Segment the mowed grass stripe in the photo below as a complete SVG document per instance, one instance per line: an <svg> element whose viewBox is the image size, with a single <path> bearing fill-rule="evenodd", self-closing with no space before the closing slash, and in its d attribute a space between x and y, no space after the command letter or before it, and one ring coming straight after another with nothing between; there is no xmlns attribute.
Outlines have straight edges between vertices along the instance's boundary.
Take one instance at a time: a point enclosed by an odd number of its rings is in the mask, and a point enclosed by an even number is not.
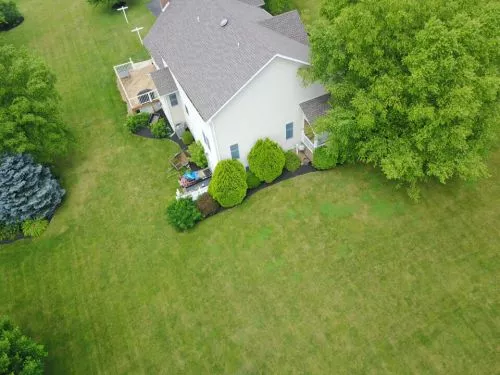
<svg viewBox="0 0 500 375"><path fill-rule="evenodd" d="M0 41L26 45L44 57L57 75L63 113L76 138L73 155L59 164L57 170L68 190L67 198L42 238L0 247L0 314L8 314L49 349L48 373L67 374L330 373L444 373L448 374L495 373L499 332L497 291L500 189L498 181L500 154L497 150L490 162L492 178L472 185L454 182L444 186L433 184L424 189L422 202L414 205L376 170L359 166L343 167L286 181L253 195L243 205L211 218L187 234L176 233L166 224L165 208L175 195L176 177L167 177L168 158L178 149L170 142L141 139L127 134L122 125L125 109L117 91L112 65L147 56L129 25L150 27L153 21L143 2L130 3L128 26L120 13L91 7L83 1L66 4L59 0L20 0L20 6L27 18L21 27L0 35ZM317 14L318 2L301 2L307 20Z"/></svg>

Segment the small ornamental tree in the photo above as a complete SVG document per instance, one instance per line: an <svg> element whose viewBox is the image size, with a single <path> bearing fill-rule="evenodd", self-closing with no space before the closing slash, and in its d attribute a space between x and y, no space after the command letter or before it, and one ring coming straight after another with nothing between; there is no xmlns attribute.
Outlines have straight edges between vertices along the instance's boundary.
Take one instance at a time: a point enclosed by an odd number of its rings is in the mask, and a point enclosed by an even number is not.
<svg viewBox="0 0 500 375"><path fill-rule="evenodd" d="M30 338L23 335L19 328L6 318L0 318L0 374L10 374L42 375L44 371L43 361L47 354L42 345L36 343Z"/></svg>
<svg viewBox="0 0 500 375"><path fill-rule="evenodd" d="M191 156L190 158L192 162L196 164L198 167L203 168L207 167L208 163L203 146L200 141L198 141L188 146L188 151Z"/></svg>
<svg viewBox="0 0 500 375"><path fill-rule="evenodd" d="M241 203L246 195L247 187L245 170L242 164L237 160L226 159L219 162L216 167L209 185L209 194L224 207L232 207Z"/></svg>
<svg viewBox="0 0 500 375"><path fill-rule="evenodd" d="M264 139L258 140L251 150L248 156L249 169L262 181L270 183L282 174L285 163L285 156L283 151L277 143L268 138Z"/></svg>
<svg viewBox="0 0 500 375"><path fill-rule="evenodd" d="M58 182L52 175L48 167L43 166L34 162L32 157L28 155L7 155L0 159L0 208L0 222L7 223L18 223L29 219L50 218L57 207L61 202L65 192L60 186Z"/></svg>
<svg viewBox="0 0 500 375"><path fill-rule="evenodd" d="M202 219L202 215L197 207L195 202L190 198L182 198L175 201L167 207L167 212L168 220L170 224L180 231L184 231L189 229L195 226L197 222Z"/></svg>

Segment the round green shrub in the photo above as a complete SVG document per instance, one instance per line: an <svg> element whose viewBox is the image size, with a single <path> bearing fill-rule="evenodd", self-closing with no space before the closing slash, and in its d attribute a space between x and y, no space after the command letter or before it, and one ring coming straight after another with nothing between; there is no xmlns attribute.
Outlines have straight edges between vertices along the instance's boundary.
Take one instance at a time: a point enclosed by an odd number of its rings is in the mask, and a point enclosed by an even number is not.
<svg viewBox="0 0 500 375"><path fill-rule="evenodd" d="M173 226L180 231L184 231L193 227L197 224L196 223L202 219L202 215L197 207L195 202L190 198L182 198L175 201L167 207L167 215L169 223Z"/></svg>
<svg viewBox="0 0 500 375"><path fill-rule="evenodd" d="M12 1L8 1L0 0L0 30L4 31L8 30L17 26L23 22L24 18L17 8L16 2Z"/></svg>
<svg viewBox="0 0 500 375"><path fill-rule="evenodd" d="M261 181L252 171L248 170L247 169L246 176L246 180L248 188L248 189L252 189L256 188L261 185L262 182Z"/></svg>
<svg viewBox="0 0 500 375"><path fill-rule="evenodd" d="M153 122L150 126L150 130L154 138L163 138L168 137L171 133L171 132L170 128L165 120L166 119L160 118L159 120L154 123Z"/></svg>
<svg viewBox="0 0 500 375"><path fill-rule="evenodd" d="M187 146L194 142L194 138L191 132L189 131L185 131L182 135L182 139L183 143Z"/></svg>
<svg viewBox="0 0 500 375"><path fill-rule="evenodd" d="M249 169L262 181L270 183L282 174L285 163L285 156L283 151L277 143L268 138L264 139L258 140L251 150L248 156Z"/></svg>
<svg viewBox="0 0 500 375"><path fill-rule="evenodd" d="M190 160L199 167L203 168L207 167L208 163L205 153L204 147L203 146L200 141L197 141L188 146L188 151L191 156L190 155Z"/></svg>
<svg viewBox="0 0 500 375"><path fill-rule="evenodd" d="M126 120L125 126L130 132L134 133L138 131L140 129L148 126L150 116L148 113L142 112L137 114L130 116L127 117L127 122Z"/></svg>
<svg viewBox="0 0 500 375"><path fill-rule="evenodd" d="M4 317L0 319L0 374L44 374L44 366L43 362L48 353L44 349L43 345L38 344L31 339L23 334L20 329L16 326L8 319Z"/></svg>
<svg viewBox="0 0 500 375"><path fill-rule="evenodd" d="M242 164L237 160L227 159L219 162L216 167L209 185L209 193L222 207L232 207L241 203L246 195L247 187L245 170Z"/></svg>
<svg viewBox="0 0 500 375"><path fill-rule="evenodd" d="M19 224L18 223L10 224L0 223L0 241L11 241L16 239L21 233L21 228Z"/></svg>
<svg viewBox="0 0 500 375"><path fill-rule="evenodd" d="M213 199L208 193L204 193L197 199L196 204L198 208L202 214L204 218L208 217L215 214L219 210L220 206L218 202Z"/></svg>
<svg viewBox="0 0 500 375"><path fill-rule="evenodd" d="M312 163L315 168L319 170L325 170L330 169L336 166L337 162L337 157L329 148L324 146L314 150Z"/></svg>
<svg viewBox="0 0 500 375"><path fill-rule="evenodd" d="M285 153L285 159L286 159L285 163L285 167L288 171L293 172L297 170L300 166L301 165L301 161L299 157L294 151L290 150Z"/></svg>
<svg viewBox="0 0 500 375"><path fill-rule="evenodd" d="M39 219L27 220L22 223L22 231L25 237L33 237L35 238L41 236L45 231L47 228L49 224L48 220L41 218Z"/></svg>

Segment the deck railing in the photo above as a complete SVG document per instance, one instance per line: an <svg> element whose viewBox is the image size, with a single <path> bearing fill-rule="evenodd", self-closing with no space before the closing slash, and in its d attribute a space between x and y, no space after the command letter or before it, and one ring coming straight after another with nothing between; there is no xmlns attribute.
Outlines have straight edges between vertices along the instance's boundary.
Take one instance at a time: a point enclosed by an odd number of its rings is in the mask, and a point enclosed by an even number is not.
<svg viewBox="0 0 500 375"><path fill-rule="evenodd" d="M183 191L181 189L177 189L176 194L176 199L178 200L182 198L190 198L195 201L196 200L203 194L207 192L208 192L208 185L204 186L201 186L195 190Z"/></svg>
<svg viewBox="0 0 500 375"><path fill-rule="evenodd" d="M135 108L140 107L146 104L154 102L159 100L159 95L157 90L155 89L142 94L135 97L128 97L127 95L127 99L131 108Z"/></svg>
<svg viewBox="0 0 500 375"><path fill-rule="evenodd" d="M153 60L148 60L136 63L135 64L131 58L129 61L125 63L117 65L113 67L122 91L128 103L130 110L135 110L149 103L159 101L159 94L156 89L146 92L134 97L130 97L127 93L127 91L122 81L124 79L130 77L130 72L137 69L141 69L151 64Z"/></svg>
<svg viewBox="0 0 500 375"><path fill-rule="evenodd" d="M314 142L310 140L304 132L303 130L302 132L302 142L312 153L315 149Z"/></svg>
<svg viewBox="0 0 500 375"><path fill-rule="evenodd" d="M306 135L304 131L302 131L302 143L310 150L308 151L314 152L314 149L324 146L327 142L328 138L328 134L324 133L320 135L316 135L314 136L314 140L312 140Z"/></svg>

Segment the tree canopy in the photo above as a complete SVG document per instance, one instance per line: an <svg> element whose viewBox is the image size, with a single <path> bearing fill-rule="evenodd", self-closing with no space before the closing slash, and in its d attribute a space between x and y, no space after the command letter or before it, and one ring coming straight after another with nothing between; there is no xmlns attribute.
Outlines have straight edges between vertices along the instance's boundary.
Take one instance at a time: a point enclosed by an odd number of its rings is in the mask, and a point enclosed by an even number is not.
<svg viewBox="0 0 500 375"><path fill-rule="evenodd" d="M43 362L47 354L42 345L36 343L30 338L23 335L19 328L6 318L0 318L0 374L14 374L43 375Z"/></svg>
<svg viewBox="0 0 500 375"><path fill-rule="evenodd" d="M265 7L271 14L276 15L289 11L294 8L292 1L293 0L265 0Z"/></svg>
<svg viewBox="0 0 500 375"><path fill-rule="evenodd" d="M39 162L51 162L67 153L68 147L69 134L61 119L59 111L60 100L55 88L55 77L40 59L28 53L26 49L9 46L0 46L0 75L1 79L0 96L0 155L6 152L11 153L31 153Z"/></svg>
<svg viewBox="0 0 500 375"><path fill-rule="evenodd" d="M332 95L332 110L317 122L317 126L330 132L330 150L336 153L340 162L359 160L379 166L388 178L401 182L409 188L410 195L418 198L418 183L434 177L443 183L456 176L467 180L488 176L485 157L498 126L499 80L499 52L500 4L492 0L475 1L471 0L332 0L324 3L320 18L310 30L312 67L304 72L306 79L323 83Z"/></svg>

